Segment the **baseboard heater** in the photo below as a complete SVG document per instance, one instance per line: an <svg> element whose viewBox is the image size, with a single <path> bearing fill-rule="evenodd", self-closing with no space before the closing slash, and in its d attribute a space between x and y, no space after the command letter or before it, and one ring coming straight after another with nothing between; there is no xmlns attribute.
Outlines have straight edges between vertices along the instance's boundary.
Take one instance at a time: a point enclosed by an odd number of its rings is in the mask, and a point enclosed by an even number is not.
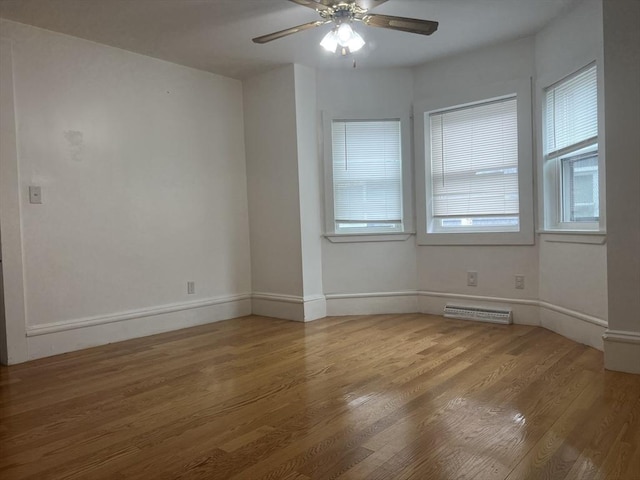
<svg viewBox="0 0 640 480"><path fill-rule="evenodd" d="M490 308L463 306L447 304L444 310L444 317L477 321L504 324L513 324L513 315L511 309Z"/></svg>

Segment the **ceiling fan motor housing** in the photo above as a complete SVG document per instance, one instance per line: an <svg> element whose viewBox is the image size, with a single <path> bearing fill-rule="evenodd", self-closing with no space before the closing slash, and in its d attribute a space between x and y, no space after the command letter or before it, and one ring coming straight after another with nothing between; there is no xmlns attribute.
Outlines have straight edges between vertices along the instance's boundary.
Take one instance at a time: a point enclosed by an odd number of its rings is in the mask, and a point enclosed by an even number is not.
<svg viewBox="0 0 640 480"><path fill-rule="evenodd" d="M366 10L362 8L355 3L350 3L342 2L323 10L319 10L318 12L323 19L332 21L337 25L359 19L358 17L366 13Z"/></svg>

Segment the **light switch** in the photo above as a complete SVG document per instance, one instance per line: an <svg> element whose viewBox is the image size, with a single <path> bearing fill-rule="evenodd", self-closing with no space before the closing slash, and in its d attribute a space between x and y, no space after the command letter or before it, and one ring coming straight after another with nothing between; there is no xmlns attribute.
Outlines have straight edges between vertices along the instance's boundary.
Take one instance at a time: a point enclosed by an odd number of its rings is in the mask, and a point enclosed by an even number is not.
<svg viewBox="0 0 640 480"><path fill-rule="evenodd" d="M41 187L39 186L29 186L29 202L32 204L42 204L42 196Z"/></svg>

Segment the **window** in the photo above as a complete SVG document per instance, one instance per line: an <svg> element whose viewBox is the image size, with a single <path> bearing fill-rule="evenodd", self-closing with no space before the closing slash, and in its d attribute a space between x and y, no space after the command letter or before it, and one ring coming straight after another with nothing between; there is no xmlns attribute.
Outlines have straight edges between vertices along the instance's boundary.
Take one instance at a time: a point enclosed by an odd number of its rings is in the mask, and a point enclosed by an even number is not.
<svg viewBox="0 0 640 480"><path fill-rule="evenodd" d="M523 78L487 83L478 82L473 88L459 89L443 88L440 94L417 101L414 106L416 169L417 240L419 245L530 245L534 243L533 160L531 78Z"/></svg>
<svg viewBox="0 0 640 480"><path fill-rule="evenodd" d="M545 90L543 142L544 162L544 175L545 227L549 229L572 230L599 230L600 216L598 134L597 76L596 65L590 65Z"/></svg>
<svg viewBox="0 0 640 480"><path fill-rule="evenodd" d="M403 220L403 172L401 123L400 119L369 120L353 120L333 119L330 124L331 136L331 172L333 223L330 229L337 234L403 232L405 227Z"/></svg>
<svg viewBox="0 0 640 480"><path fill-rule="evenodd" d="M519 231L518 130L516 96L428 113L425 122L429 130L430 146L430 181L427 187L430 192L427 209L427 231L431 233L444 232L494 232Z"/></svg>

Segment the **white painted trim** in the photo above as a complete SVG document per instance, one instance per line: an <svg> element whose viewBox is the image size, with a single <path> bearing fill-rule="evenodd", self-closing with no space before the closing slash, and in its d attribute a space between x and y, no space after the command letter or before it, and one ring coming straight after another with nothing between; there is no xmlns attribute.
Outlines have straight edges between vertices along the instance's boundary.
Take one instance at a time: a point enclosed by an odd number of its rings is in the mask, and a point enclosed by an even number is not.
<svg viewBox="0 0 640 480"><path fill-rule="evenodd" d="M302 297L303 299L303 303L318 301L322 301L326 300L326 296L321 294L316 294L318 295L309 295Z"/></svg>
<svg viewBox="0 0 640 480"><path fill-rule="evenodd" d="M519 305L539 306L539 300L510 298L484 296L477 295L459 294L442 292L424 291L417 291L418 295L430 297L450 298L473 301L478 301L498 303L507 303Z"/></svg>
<svg viewBox="0 0 640 480"><path fill-rule="evenodd" d="M562 232L558 231L539 231L538 233L543 241L550 243L560 243L583 244L605 245L606 241L606 233L598 232L582 232L572 231L574 232L566 231Z"/></svg>
<svg viewBox="0 0 640 480"><path fill-rule="evenodd" d="M251 294L240 294L238 295L215 297L194 302L187 302L170 304L151 308L132 310L115 314L107 315L95 316L31 326L27 327L26 336L30 337L43 335L87 327L112 323L170 313L228 303L251 299Z"/></svg>
<svg viewBox="0 0 640 480"><path fill-rule="evenodd" d="M324 295L317 295L305 297L304 306L304 321L306 322L321 319L327 317L327 303L326 299Z"/></svg>
<svg viewBox="0 0 640 480"><path fill-rule="evenodd" d="M325 295L327 300L342 299L352 299L373 298L394 297L413 296L419 293L416 291L399 291L395 292L376 292L362 293L340 294L329 294Z"/></svg>
<svg viewBox="0 0 640 480"><path fill-rule="evenodd" d="M329 315L340 315L382 313L413 313L418 312L442 315L441 309L448 300L457 300L473 305L499 305L511 307L514 311L514 323L540 326L571 339L603 350L602 335L608 324L605 320L564 307L536 299L511 298L428 291L399 291L397 292L370 292L366 293L330 294L326 295L328 305L327 310ZM384 309L392 305L393 311L388 311ZM393 297L400 297L396 301ZM424 298L423 303L418 300ZM416 301L411 301L412 296Z"/></svg>
<svg viewBox="0 0 640 480"><path fill-rule="evenodd" d="M321 300L325 300L325 296L318 294L319 295L299 296L289 295L268 293L262 292L258 292L251 294L251 299L256 299L288 303L301 304L308 302L316 301Z"/></svg>
<svg viewBox="0 0 640 480"><path fill-rule="evenodd" d="M323 154L324 180L325 236L332 242L341 235L335 233L333 184L332 120L370 120L399 119L401 126L402 195L402 215L404 232L357 232L370 236L369 240L355 239L355 234L343 234L352 237L356 242L367 241L401 241L409 238L393 238L389 237L382 239L382 235L393 233L410 235L415 230L414 223L414 207L412 183L410 179L414 168L411 154L412 137L412 123L411 112L400 109L388 110L369 106L365 108L351 109L344 111L321 111L321 146Z"/></svg>
<svg viewBox="0 0 640 480"><path fill-rule="evenodd" d="M453 300L457 304L475 307L500 308L510 308L513 312L513 323L518 324L527 325L540 326L540 310L537 300L495 297L478 295L459 294L439 292L420 291L418 304L421 312L436 315L442 315L446 304Z"/></svg>
<svg viewBox="0 0 640 480"><path fill-rule="evenodd" d="M550 310L559 313L570 316L575 318L592 324L598 326L606 328L608 324L608 322L602 319L567 308L553 304L540 300L539 304L541 308Z"/></svg>
<svg viewBox="0 0 640 480"><path fill-rule="evenodd" d="M304 304L304 297L300 296L289 295L268 293L264 292L254 292L251 296L252 299L263 300L267 301L288 303L297 304Z"/></svg>
<svg viewBox="0 0 640 480"><path fill-rule="evenodd" d="M636 332L615 330L606 330L602 336L604 344L604 365L606 369L611 370L635 374L640 374L640 332Z"/></svg>
<svg viewBox="0 0 640 480"><path fill-rule="evenodd" d="M417 291L400 291L398 292L374 292L354 294L332 294L326 295L327 299L327 314L331 316L360 315L391 314L407 314L419 312Z"/></svg>
<svg viewBox="0 0 640 480"><path fill-rule="evenodd" d="M252 314L296 321L312 321L326 316L326 301L325 296L321 294L302 296L279 294L263 292L256 292L251 295L252 301Z"/></svg>
<svg viewBox="0 0 640 480"><path fill-rule="evenodd" d="M371 233L349 234L325 234L324 237L332 243L348 243L371 242L405 241L415 234L414 232L388 232L386 233Z"/></svg>
<svg viewBox="0 0 640 480"><path fill-rule="evenodd" d="M616 330L611 330L607 329L603 335L603 339L606 341L621 343L631 344L636 345L640 345L640 332L636 332Z"/></svg>
<svg viewBox="0 0 640 480"><path fill-rule="evenodd" d="M220 321L247 316L251 314L251 302L246 295L240 295L238 300L201 306L165 313L159 313L151 318L139 316L119 323L112 322L86 326L82 328L78 328L27 337L27 359L31 360L116 342L128 340L213 323ZM191 306L200 305L206 302L192 302Z"/></svg>

